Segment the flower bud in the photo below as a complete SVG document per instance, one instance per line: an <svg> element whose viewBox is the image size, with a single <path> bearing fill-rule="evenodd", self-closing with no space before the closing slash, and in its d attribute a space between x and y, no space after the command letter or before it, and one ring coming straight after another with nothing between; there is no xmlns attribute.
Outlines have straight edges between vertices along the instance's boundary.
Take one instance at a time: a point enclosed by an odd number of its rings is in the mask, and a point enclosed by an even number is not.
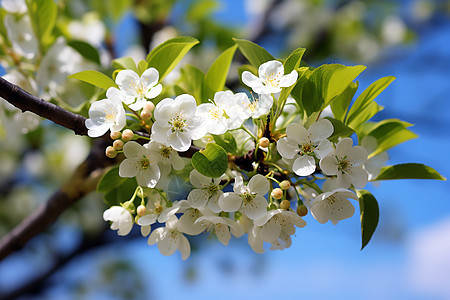
<svg viewBox="0 0 450 300"><path fill-rule="evenodd" d="M281 199L283 196L283 192L280 188L276 188L272 191L271 196L275 199Z"/></svg>
<svg viewBox="0 0 450 300"><path fill-rule="evenodd" d="M139 205L137 208L137 213L140 217L141 216L145 215L146 211L147 211L145 206L143 205Z"/></svg>
<svg viewBox="0 0 450 300"><path fill-rule="evenodd" d="M132 139L134 135L133 131L129 129L125 129L122 134L122 139L124 142L128 142L128 141L132 140Z"/></svg>
<svg viewBox="0 0 450 300"><path fill-rule="evenodd" d="M281 189L286 190L288 190L291 186L290 182L287 180L283 180L279 185Z"/></svg>
<svg viewBox="0 0 450 300"><path fill-rule="evenodd" d="M111 133L110 131L110 135L111 139L115 140L120 138L121 136L121 132L116 131L112 131Z"/></svg>
<svg viewBox="0 0 450 300"><path fill-rule="evenodd" d="M259 142L259 146L265 148L269 146L270 144L270 140L267 138L266 137L262 137Z"/></svg>
<svg viewBox="0 0 450 300"><path fill-rule="evenodd" d="M147 121L151 120L152 116L152 112L149 110L145 109L144 108L140 114L141 119L145 121Z"/></svg>
<svg viewBox="0 0 450 300"><path fill-rule="evenodd" d="M286 200L282 200L284 201L281 201L280 206L281 209L289 209L290 207L290 201Z"/></svg>
<svg viewBox="0 0 450 300"><path fill-rule="evenodd" d="M149 101L147 102L143 105L143 109L146 110L150 111L151 113L154 110L155 106L152 102Z"/></svg>
<svg viewBox="0 0 450 300"><path fill-rule="evenodd" d="M302 204L300 205L298 205L297 210L297 214L301 217L306 216L308 214L308 210L306 206Z"/></svg>
<svg viewBox="0 0 450 300"><path fill-rule="evenodd" d="M108 146L105 151L106 156L110 158L115 158L117 154L116 148L115 150L112 146Z"/></svg>
<svg viewBox="0 0 450 300"><path fill-rule="evenodd" d="M113 143L113 148L118 151L121 150L122 150L123 146L124 146L124 142L121 140L115 140Z"/></svg>

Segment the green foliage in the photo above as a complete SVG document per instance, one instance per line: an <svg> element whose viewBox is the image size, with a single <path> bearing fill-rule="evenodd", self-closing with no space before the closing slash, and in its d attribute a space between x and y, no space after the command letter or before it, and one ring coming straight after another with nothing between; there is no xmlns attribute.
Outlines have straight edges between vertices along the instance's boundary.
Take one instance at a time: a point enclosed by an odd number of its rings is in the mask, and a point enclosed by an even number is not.
<svg viewBox="0 0 450 300"><path fill-rule="evenodd" d="M208 177L213 178L218 178L224 174L227 169L228 165L228 161L227 152L220 146L214 143L206 143L206 148L195 153L192 157L192 164L195 169L200 173Z"/></svg>
<svg viewBox="0 0 450 300"><path fill-rule="evenodd" d="M328 120L332 123L334 130L334 131L330 137L328 139L332 142L337 142L339 138L341 138L350 137L355 131L351 128L346 125L342 122L336 119L328 117L324 118Z"/></svg>
<svg viewBox="0 0 450 300"><path fill-rule="evenodd" d="M36 36L40 42L41 46L47 46L50 42L51 38L51 34L56 23L57 15L58 11L57 6L54 0L27 0L26 2L27 4L32 26Z"/></svg>
<svg viewBox="0 0 450 300"><path fill-rule="evenodd" d="M154 49L148 54L147 59L148 67L153 67L158 70L159 74L159 81L161 82L164 77L168 75L190 49L199 42L197 39L190 37L178 37L169 40L161 44Z"/></svg>
<svg viewBox="0 0 450 300"><path fill-rule="evenodd" d="M132 70L136 72L138 71L136 65L136 64L133 59L134 58L128 57L123 57L115 59L112 62L112 67L115 69L128 69Z"/></svg>
<svg viewBox="0 0 450 300"><path fill-rule="evenodd" d="M336 99L331 102L330 106L334 116L337 120L344 122L346 115L348 111L348 108L358 88L358 82L351 82L344 91L343 93L336 97Z"/></svg>
<svg viewBox="0 0 450 300"><path fill-rule="evenodd" d="M116 83L109 77L100 72L93 70L85 70L87 71L82 71L71 75L67 77L77 79L91 84L101 88L103 89L107 89L110 87L117 87Z"/></svg>
<svg viewBox="0 0 450 300"><path fill-rule="evenodd" d="M233 39L238 46L240 51L255 68L258 68L262 64L268 61L275 60L275 58L262 47L250 41L242 39Z"/></svg>
<svg viewBox="0 0 450 300"><path fill-rule="evenodd" d="M235 139L231 133L229 132L224 133L226 134L218 135L212 135L214 139L215 143L222 147L225 151L232 154L236 154L237 152L237 144Z"/></svg>
<svg viewBox="0 0 450 300"><path fill-rule="evenodd" d="M440 175L437 171L430 167L423 164L413 163L408 163L404 164L400 164L391 166L387 166L383 167L380 173L375 180L384 180L407 179L427 179L442 180L446 180L446 178Z"/></svg>
<svg viewBox="0 0 450 300"><path fill-rule="evenodd" d="M371 84L368 88L361 93L361 94L355 101L348 113L346 120L346 124L348 124L354 128L369 119L359 118L357 117L368 113L365 111L373 111L375 105L371 104L374 99L396 79L392 76L388 76L380 79Z"/></svg>
<svg viewBox="0 0 450 300"><path fill-rule="evenodd" d="M120 177L119 174L119 167L118 165L113 167L103 174L97 185L97 192L104 193L106 193L114 189L121 184L126 181L126 178Z"/></svg>
<svg viewBox="0 0 450 300"><path fill-rule="evenodd" d="M78 52L86 59L100 65L100 57L98 52L97 49L90 44L86 42L78 40L72 40L68 42L68 46L69 46L73 48Z"/></svg>
<svg viewBox="0 0 450 300"><path fill-rule="evenodd" d="M202 99L213 99L215 93L224 89L229 69L237 47L238 46L234 45L223 52L214 62L209 69L205 76L203 94Z"/></svg>
<svg viewBox="0 0 450 300"><path fill-rule="evenodd" d="M104 199L107 204L111 206L115 205L119 205L124 202L131 198L137 186L136 178L124 178L119 176L119 166L114 166L105 173L103 175L97 185L97 192L104 193Z"/></svg>
<svg viewBox="0 0 450 300"><path fill-rule="evenodd" d="M365 190L358 190L357 193L359 199L360 207L361 230L362 238L362 244L361 251L368 244L371 239L373 234L375 231L378 224L379 216L379 209L377 201L375 197L369 192Z"/></svg>
<svg viewBox="0 0 450 300"><path fill-rule="evenodd" d="M208 100L203 98L202 93L204 81L204 74L201 70L196 67L192 65L187 64L181 69L182 79L177 85L180 89L182 93L187 93L193 95L196 100L198 105L204 101L205 102Z"/></svg>
<svg viewBox="0 0 450 300"><path fill-rule="evenodd" d="M366 67L361 65L357 66L346 66L338 64L331 64L327 65L323 65L313 70L310 69L304 72L303 76L299 79L298 83L293 91L293 96L303 108L308 116L311 114L322 110L341 94L345 91L347 87Z"/></svg>
<svg viewBox="0 0 450 300"><path fill-rule="evenodd" d="M373 152L369 154L369 158L381 153L397 145L406 141L417 137L418 136L407 128L413 124L395 119L389 119L374 123L365 123L365 128L369 128L367 134L376 138L377 142L377 149Z"/></svg>

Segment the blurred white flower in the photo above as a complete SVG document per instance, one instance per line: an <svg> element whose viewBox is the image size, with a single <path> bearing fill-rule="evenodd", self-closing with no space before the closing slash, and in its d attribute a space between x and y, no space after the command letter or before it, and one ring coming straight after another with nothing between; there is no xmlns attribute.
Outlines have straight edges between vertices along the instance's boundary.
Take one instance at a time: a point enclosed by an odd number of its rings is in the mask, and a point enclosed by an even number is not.
<svg viewBox="0 0 450 300"><path fill-rule="evenodd" d="M22 56L28 59L33 59L36 55L38 51L38 40L34 34L29 16L25 15L17 19L14 15L7 14L4 19L4 23L6 28L9 39L13 46L13 50Z"/></svg>
<svg viewBox="0 0 450 300"><path fill-rule="evenodd" d="M113 206L106 210L103 214L103 219L106 221L112 221L110 228L114 230L118 230L118 235L124 236L128 234L131 230L133 225L133 220L132 216L130 212L124 208L120 206Z"/></svg>
<svg viewBox="0 0 450 300"><path fill-rule="evenodd" d="M27 6L25 0L1 0L0 2L0 6L8 12L11 13L16 13L21 14L27 12Z"/></svg>

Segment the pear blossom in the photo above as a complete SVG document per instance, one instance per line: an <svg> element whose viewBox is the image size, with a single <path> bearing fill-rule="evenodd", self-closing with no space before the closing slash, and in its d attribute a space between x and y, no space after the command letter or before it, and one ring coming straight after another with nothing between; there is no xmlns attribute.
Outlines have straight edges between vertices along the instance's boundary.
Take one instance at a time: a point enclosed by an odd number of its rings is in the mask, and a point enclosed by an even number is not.
<svg viewBox="0 0 450 300"><path fill-rule="evenodd" d="M123 70L118 73L115 81L122 93L122 100L131 110L140 110L148 99L156 98L162 92L162 85L158 84L159 72L154 68L148 68L140 77L134 70Z"/></svg>
<svg viewBox="0 0 450 300"><path fill-rule="evenodd" d="M179 220L180 226L182 232L191 235L198 235L206 229L204 224L200 222L196 222L199 218L206 214L206 215L210 215L214 213L205 207L195 207L191 206L189 202L185 200L181 200L180 205L181 209L180 210L183 214Z"/></svg>
<svg viewBox="0 0 450 300"><path fill-rule="evenodd" d="M126 124L126 120L125 111L123 107L122 103L119 99L110 96L107 91L107 96L109 98L94 102L91 106L89 110L89 118L85 122L85 124L88 129L88 135L91 137L98 137L104 135L108 130L115 131L120 131Z"/></svg>
<svg viewBox="0 0 450 300"><path fill-rule="evenodd" d="M255 119L268 114L273 105L273 96L269 95L262 94L258 97L251 100L244 94L246 97L240 96L236 103L239 109L236 113L240 114L240 118L246 119L250 117ZM242 92L238 94L243 94Z"/></svg>
<svg viewBox="0 0 450 300"><path fill-rule="evenodd" d="M287 234L286 232L282 231L278 239L271 243L270 251L271 250L283 250L290 247L292 244L292 242L291 235Z"/></svg>
<svg viewBox="0 0 450 300"><path fill-rule="evenodd" d="M311 210L312 215L319 223L324 224L330 220L333 224L337 224L338 221L349 218L355 213L355 208L347 198L358 200L358 197L351 191L347 189L342 188L338 188L331 191L320 194L316 197L312 203Z"/></svg>
<svg viewBox="0 0 450 300"><path fill-rule="evenodd" d="M221 190L220 183L223 177L217 178L210 178L202 175L195 169L191 171L189 178L191 183L196 189L194 189L188 194L187 200L192 207L199 208L206 206L210 209L215 213L219 213L221 210L218 203L219 198L223 195L223 191Z"/></svg>
<svg viewBox="0 0 450 300"><path fill-rule="evenodd" d="M4 19L4 23L6 28L9 39L12 43L13 49L16 52L20 55L28 59L33 59L36 55L38 51L38 40L35 35L32 28L31 24L30 17L27 15L17 18L13 15L7 14Z"/></svg>
<svg viewBox="0 0 450 300"><path fill-rule="evenodd" d="M227 246L231 238L230 230L236 237L243 235L242 229L237 222L225 217L221 217L216 215L206 215L197 219L196 223L203 223L208 232L214 230L215 234L219 240L223 245Z"/></svg>
<svg viewBox="0 0 450 300"><path fill-rule="evenodd" d="M295 226L301 228L306 226L306 222L299 216L291 210L276 209L268 211L261 217L254 221L254 224L261 227L261 237L263 241L271 243L277 241L283 231L285 233L288 235L293 235L295 232Z"/></svg>
<svg viewBox="0 0 450 300"><path fill-rule="evenodd" d="M253 251L259 254L264 253L263 244L264 246L263 238L262 240L261 233L261 227L254 225L253 225L248 234L248 242L251 247Z"/></svg>
<svg viewBox="0 0 450 300"><path fill-rule="evenodd" d="M280 139L277 143L277 149L281 156L286 159L294 159L292 168L295 173L300 176L307 176L315 172L316 166L314 156L321 159L333 150L331 142L326 138L330 137L333 132L333 126L330 121L326 119L322 119L312 124L307 131L301 124L293 123L287 126L286 131L287 136Z"/></svg>
<svg viewBox="0 0 450 300"><path fill-rule="evenodd" d="M255 93L260 94L271 94L281 92L281 87L288 87L292 85L297 81L298 75L297 71L295 70L288 74L284 76L284 68L282 63L276 60L272 60L267 62L260 65L258 71L259 77L257 77L250 72L246 71L242 73L242 79L243 83L252 88Z"/></svg>
<svg viewBox="0 0 450 300"><path fill-rule="evenodd" d="M193 96L187 94L183 94L176 97L175 99L167 98L158 103L155 108L154 113L155 122L152 127L151 139L164 144L171 146L174 150L183 152L188 150L191 144L191 140L201 139L205 134L207 129L206 128L202 118L198 117L196 114L197 107L196 102Z"/></svg>
<svg viewBox="0 0 450 300"><path fill-rule="evenodd" d="M177 217L174 215L169 218L165 224L165 227L160 227L153 230L148 239L148 244L153 246L156 242L158 247L162 255L169 256L174 254L176 250L179 250L182 255L182 259L185 260L190 256L190 245L188 239L183 235L179 221Z"/></svg>
<svg viewBox="0 0 450 300"><path fill-rule="evenodd" d="M14 13L21 14L26 12L27 10L27 6L25 0L1 0L0 2L0 6L8 12L10 13Z"/></svg>
<svg viewBox="0 0 450 300"><path fill-rule="evenodd" d="M357 188L362 188L367 184L368 178L368 173L363 169L363 165L367 160L367 150L360 146L356 146L352 147L353 143L352 138L344 138L338 142L335 150L329 153L326 157L322 158L319 164L323 172L328 175L337 175L337 183L340 188L348 188L352 184Z"/></svg>
<svg viewBox="0 0 450 300"><path fill-rule="evenodd" d="M219 199L219 205L222 210L226 212L233 212L242 209L243 213L249 218L253 220L257 219L263 216L267 210L267 200L263 197L269 190L269 182L262 174L257 174L251 178L246 187L240 174L235 179L233 190L235 192L224 193Z"/></svg>
<svg viewBox="0 0 450 300"><path fill-rule="evenodd" d="M137 224L141 226L141 232L143 236L147 236L150 232L151 228L150 226L158 221L159 223L163 223L167 221L170 217L174 215L179 211L180 207L180 203L178 202L172 204L172 206L167 206L166 202L161 200L161 197L158 193L149 200L146 206L146 214L141 217L137 220Z"/></svg>
<svg viewBox="0 0 450 300"><path fill-rule="evenodd" d="M148 148L150 151L152 157L155 157L158 162L158 165L162 174L166 175L169 174L172 168L176 170L181 170L184 168L185 164L182 158L178 154L178 152L171 147L153 140L149 142Z"/></svg>
<svg viewBox="0 0 450 300"><path fill-rule="evenodd" d="M198 106L197 110L197 114L203 117L206 123L205 126L208 130L209 133L217 135L224 134L227 130L239 128L247 117L238 108L236 102L248 97L243 93L239 93L235 95L230 91L220 91L214 94L214 100L209 103L205 103Z"/></svg>
<svg viewBox="0 0 450 300"><path fill-rule="evenodd" d="M120 206L113 206L106 210L103 214L103 219L106 221L112 221L110 228L114 230L118 230L118 235L124 236L128 234L131 230L133 225L133 219L131 213L126 209Z"/></svg>
<svg viewBox="0 0 450 300"><path fill-rule="evenodd" d="M151 154L148 143L143 146L134 141L130 141L125 144L123 148L123 152L126 158L126 159L122 161L119 167L119 176L124 177L136 177L138 185L153 188L155 187L160 177L160 170L158 166L155 158L151 156Z"/></svg>

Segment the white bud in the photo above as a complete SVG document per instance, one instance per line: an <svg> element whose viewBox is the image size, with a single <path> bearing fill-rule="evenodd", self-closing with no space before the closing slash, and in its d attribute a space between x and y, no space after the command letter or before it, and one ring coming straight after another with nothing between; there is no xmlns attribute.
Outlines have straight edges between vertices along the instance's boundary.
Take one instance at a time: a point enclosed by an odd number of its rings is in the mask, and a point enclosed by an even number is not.
<svg viewBox="0 0 450 300"><path fill-rule="evenodd" d="M272 192L271 194L274 199L281 199L283 196L283 191L279 188L275 188Z"/></svg>
<svg viewBox="0 0 450 300"><path fill-rule="evenodd" d="M113 147L114 149L119 151L120 149L121 151L124 145L124 142L121 140L115 140L113 143Z"/></svg>
<svg viewBox="0 0 450 300"><path fill-rule="evenodd" d="M120 138L121 136L121 132L116 131L112 131L111 133L110 131L110 135L111 139L115 140Z"/></svg>
<svg viewBox="0 0 450 300"><path fill-rule="evenodd" d="M128 141L132 140L132 139L134 135L133 131L129 129L125 129L122 134L122 139L124 142L128 142Z"/></svg>
<svg viewBox="0 0 450 300"><path fill-rule="evenodd" d="M259 142L259 146L265 148L267 148L270 144L270 140L268 138L264 137L262 137Z"/></svg>
<svg viewBox="0 0 450 300"><path fill-rule="evenodd" d="M106 156L110 158L115 158L117 154L116 148L115 150L112 146L108 146L105 151Z"/></svg>

